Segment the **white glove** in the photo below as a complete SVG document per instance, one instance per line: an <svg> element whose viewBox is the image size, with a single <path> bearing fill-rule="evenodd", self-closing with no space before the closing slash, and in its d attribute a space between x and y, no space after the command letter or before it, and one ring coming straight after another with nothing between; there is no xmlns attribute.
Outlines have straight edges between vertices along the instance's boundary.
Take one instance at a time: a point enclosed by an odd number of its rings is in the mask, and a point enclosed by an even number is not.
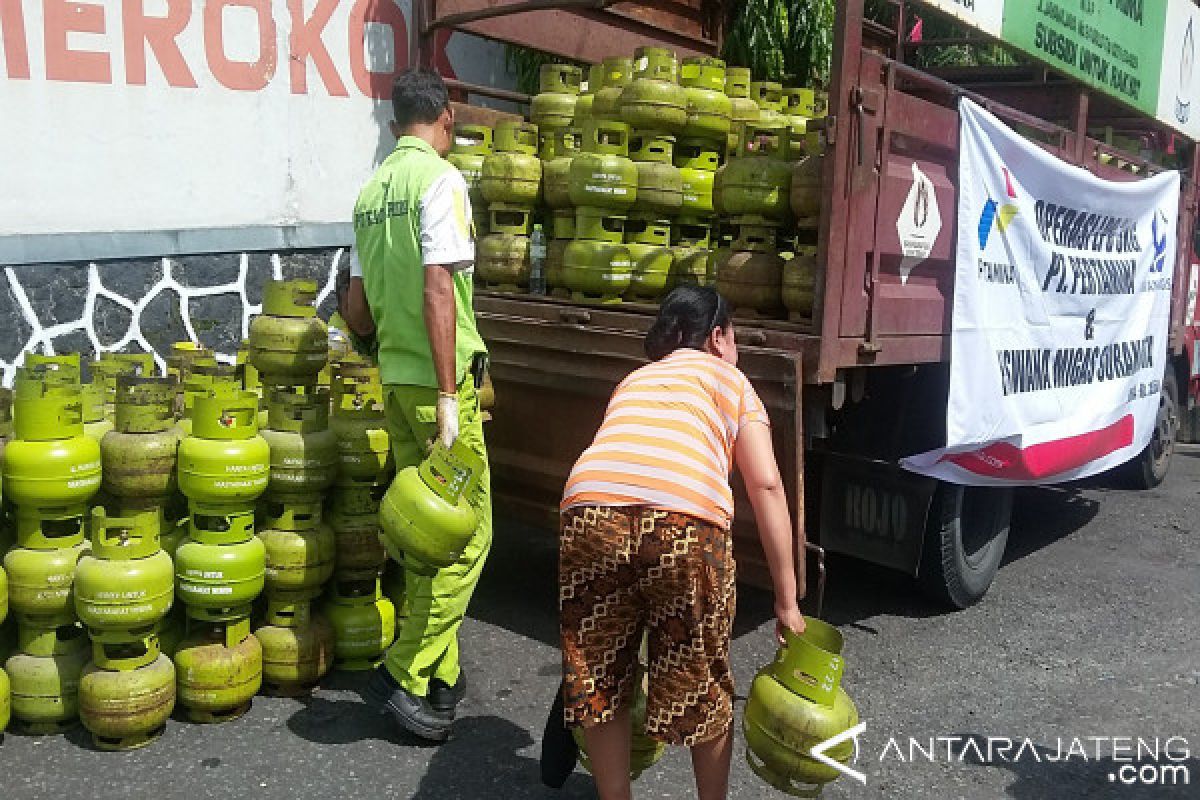
<svg viewBox="0 0 1200 800"><path fill-rule="evenodd" d="M459 406L457 394L448 394L439 392L436 408L436 420L439 440L447 447L452 446L459 433Z"/></svg>

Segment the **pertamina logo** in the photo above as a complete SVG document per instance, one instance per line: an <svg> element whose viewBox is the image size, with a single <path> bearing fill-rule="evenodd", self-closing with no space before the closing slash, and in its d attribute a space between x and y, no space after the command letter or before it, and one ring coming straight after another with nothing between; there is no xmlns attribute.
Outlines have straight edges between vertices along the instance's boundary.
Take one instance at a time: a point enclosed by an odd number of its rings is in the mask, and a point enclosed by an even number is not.
<svg viewBox="0 0 1200 800"><path fill-rule="evenodd" d="M1003 235L1020 209L1015 203L1007 203L1000 205L990 196L985 204L979 221L978 230L980 250L985 250L994 225ZM1005 180L1007 198L1011 200L1017 199L1011 176L1007 168L1001 167Z"/></svg>

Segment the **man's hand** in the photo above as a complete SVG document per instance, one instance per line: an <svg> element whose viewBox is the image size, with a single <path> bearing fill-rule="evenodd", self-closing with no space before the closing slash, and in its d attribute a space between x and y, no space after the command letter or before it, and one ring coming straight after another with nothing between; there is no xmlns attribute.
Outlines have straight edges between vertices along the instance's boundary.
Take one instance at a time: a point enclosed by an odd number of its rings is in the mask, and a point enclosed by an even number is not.
<svg viewBox="0 0 1200 800"><path fill-rule="evenodd" d="M459 434L459 407L457 395L439 392L436 408L437 435L440 441L448 448L453 445Z"/></svg>

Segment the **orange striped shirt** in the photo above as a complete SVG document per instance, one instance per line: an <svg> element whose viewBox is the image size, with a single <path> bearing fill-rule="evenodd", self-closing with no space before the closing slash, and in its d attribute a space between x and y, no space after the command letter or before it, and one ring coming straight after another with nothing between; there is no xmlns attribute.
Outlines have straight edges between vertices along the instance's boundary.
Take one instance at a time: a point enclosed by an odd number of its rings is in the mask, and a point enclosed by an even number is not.
<svg viewBox="0 0 1200 800"><path fill-rule="evenodd" d="M631 373L616 388L594 440L576 462L568 479L561 505L562 511L580 505L638 505L684 513L727 528L733 517L733 499L729 479L737 435L744 425L754 422L769 423L765 408L747 378L735 366L715 356L693 349L680 349Z"/></svg>

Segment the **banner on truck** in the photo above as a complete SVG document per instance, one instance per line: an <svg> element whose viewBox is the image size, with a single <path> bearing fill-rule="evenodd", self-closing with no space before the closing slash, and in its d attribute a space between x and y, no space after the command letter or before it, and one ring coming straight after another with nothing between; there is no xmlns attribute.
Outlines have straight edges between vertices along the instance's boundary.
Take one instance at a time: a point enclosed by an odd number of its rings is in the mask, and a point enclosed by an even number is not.
<svg viewBox="0 0 1200 800"><path fill-rule="evenodd" d="M1020 136L980 107L964 99L961 104L958 229L946 448L906 458L905 467L942 480L971 485L1019 485L1063 482L1102 472L1139 454L1151 439L1165 370L1180 187L1178 172L1169 172L1135 182L1112 183L1060 161Z"/></svg>

